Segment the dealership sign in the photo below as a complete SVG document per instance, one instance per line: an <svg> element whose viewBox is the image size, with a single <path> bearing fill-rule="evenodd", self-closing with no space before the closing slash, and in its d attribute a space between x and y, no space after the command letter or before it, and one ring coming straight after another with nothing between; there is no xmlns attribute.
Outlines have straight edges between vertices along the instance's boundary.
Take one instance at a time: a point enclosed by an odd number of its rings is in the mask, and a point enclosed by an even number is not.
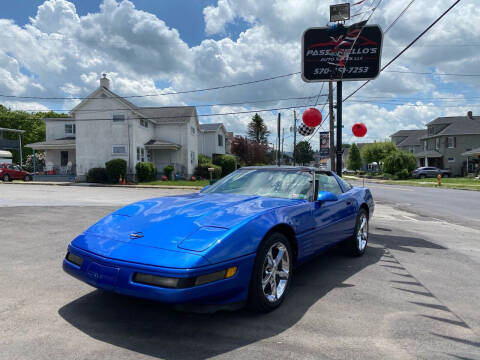
<svg viewBox="0 0 480 360"><path fill-rule="evenodd" d="M329 137L329 133L328 131L326 132L320 132L320 156L323 157L328 157L330 152L330 144Z"/></svg>
<svg viewBox="0 0 480 360"><path fill-rule="evenodd" d="M307 82L353 80L368 80L373 79L379 75L383 35L381 28L377 25L367 25L363 22L348 27L340 26L329 28L325 27L308 29L304 32L302 42L302 79Z"/></svg>

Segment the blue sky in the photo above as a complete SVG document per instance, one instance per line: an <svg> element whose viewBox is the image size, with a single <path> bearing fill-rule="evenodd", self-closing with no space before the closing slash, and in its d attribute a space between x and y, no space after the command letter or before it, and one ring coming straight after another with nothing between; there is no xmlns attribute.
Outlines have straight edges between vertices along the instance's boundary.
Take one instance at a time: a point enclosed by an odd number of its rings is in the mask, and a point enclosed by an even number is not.
<svg viewBox="0 0 480 360"><path fill-rule="evenodd" d="M136 98L134 102L142 106L243 103L233 106L220 105L197 109L203 114L239 112L238 114L215 117L201 117L201 122L223 122L230 131L243 135L252 115L241 112L298 105L297 114L300 119L308 100L278 100L318 94L323 85L303 82L297 75L251 85L165 97L161 93L213 87L246 82L300 71L300 41L303 31L308 27L325 25L328 21L328 5L340 1L286 0L252 1L232 0L21 0L21 4L9 1L0 1L0 94L13 95L19 98L0 98L0 103L15 109L35 110L40 109L72 109L78 101L67 98L87 96L96 89L101 73L107 73L112 83L112 90L120 95L158 94L156 96ZM344 104L345 141L355 141L349 130L354 122L362 121L368 126L368 135L359 141L381 140L400 129L423 128L424 124L439 116L462 115L472 109L475 115L480 113L480 77L449 77L413 74L407 72L480 73L480 55L477 36L480 31L480 9L474 0L463 0L460 4L388 69L407 73L384 72ZM447 8L444 1L417 0L385 36L382 63L386 63ZM402 1L384 1L369 20L385 29L406 6ZM261 112L270 129L275 129L277 112ZM285 129L293 123L293 110L281 111ZM357 82L344 82L344 94L348 94L361 84ZM367 14L372 11L367 1L353 10ZM324 108L325 97L320 97L316 108ZM53 102L38 97L55 97L66 98ZM247 103L266 99L277 99L267 103ZM286 142L288 147L293 137L290 133Z"/></svg>

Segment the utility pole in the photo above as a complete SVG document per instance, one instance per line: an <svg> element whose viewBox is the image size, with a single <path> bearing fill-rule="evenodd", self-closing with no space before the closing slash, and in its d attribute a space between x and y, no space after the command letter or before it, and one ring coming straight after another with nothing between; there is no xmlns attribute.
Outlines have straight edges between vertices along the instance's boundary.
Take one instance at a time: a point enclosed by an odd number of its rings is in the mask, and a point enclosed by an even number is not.
<svg viewBox="0 0 480 360"><path fill-rule="evenodd" d="M296 114L296 110L294 110L294 129L293 127L294 132L294 136L293 153L293 165L295 165L295 157L296 139L297 128L296 125L297 119Z"/></svg>
<svg viewBox="0 0 480 360"><path fill-rule="evenodd" d="M342 177L342 81L337 81L337 134L336 139L337 137L336 146L336 172L338 176Z"/></svg>
<svg viewBox="0 0 480 360"><path fill-rule="evenodd" d="M334 139L335 135L334 130L334 122L335 118L334 117L333 94L333 85L332 81L329 81L329 130L330 152L330 170L332 170L336 169L335 164L335 143Z"/></svg>
<svg viewBox="0 0 480 360"><path fill-rule="evenodd" d="M277 124L277 145L278 143L277 150L277 166L280 166L280 129L281 119L281 115L282 114L278 113Z"/></svg>
<svg viewBox="0 0 480 360"><path fill-rule="evenodd" d="M282 134L281 151L281 162L283 162L284 158L284 130L286 129L282 128Z"/></svg>

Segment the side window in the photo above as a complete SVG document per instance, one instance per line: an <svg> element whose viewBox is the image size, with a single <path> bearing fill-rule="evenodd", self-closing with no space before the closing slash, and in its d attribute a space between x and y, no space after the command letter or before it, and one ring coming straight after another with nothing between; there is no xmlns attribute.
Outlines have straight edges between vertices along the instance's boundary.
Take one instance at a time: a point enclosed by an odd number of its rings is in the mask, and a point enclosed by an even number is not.
<svg viewBox="0 0 480 360"><path fill-rule="evenodd" d="M341 194L342 190L340 186L334 176L326 174L327 173L316 173L316 181L318 184L318 191L326 191L331 192L337 195Z"/></svg>
<svg viewBox="0 0 480 360"><path fill-rule="evenodd" d="M341 183L345 190L345 192L349 191L353 186L347 182L342 178L340 178Z"/></svg>

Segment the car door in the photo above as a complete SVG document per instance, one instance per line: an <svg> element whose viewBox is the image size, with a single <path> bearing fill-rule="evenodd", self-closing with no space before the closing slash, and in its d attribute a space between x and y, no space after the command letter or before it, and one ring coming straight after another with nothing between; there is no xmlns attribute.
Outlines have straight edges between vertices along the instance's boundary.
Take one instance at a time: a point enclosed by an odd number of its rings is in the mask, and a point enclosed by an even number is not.
<svg viewBox="0 0 480 360"><path fill-rule="evenodd" d="M338 196L338 201L328 201L322 202L314 201L312 211L315 228L314 234L315 238L315 252L340 241L344 238L345 230L342 221L346 214L348 205L347 204L348 196L343 196L343 191L335 177L332 173L326 172L315 172L315 183L317 190L315 193L315 199L319 191L327 191L333 193Z"/></svg>
<svg viewBox="0 0 480 360"><path fill-rule="evenodd" d="M336 177L342 187L343 193L338 197L345 200L346 204L346 211L342 215L342 221L339 225L344 233L344 239L352 235L354 231L356 224L357 214L359 206L357 198L354 196L355 192L361 191L359 189L354 187L343 179L339 177Z"/></svg>
<svg viewBox="0 0 480 360"><path fill-rule="evenodd" d="M16 170L15 169L13 164L7 164L7 171L6 171L10 178L11 179L13 180L17 178Z"/></svg>

